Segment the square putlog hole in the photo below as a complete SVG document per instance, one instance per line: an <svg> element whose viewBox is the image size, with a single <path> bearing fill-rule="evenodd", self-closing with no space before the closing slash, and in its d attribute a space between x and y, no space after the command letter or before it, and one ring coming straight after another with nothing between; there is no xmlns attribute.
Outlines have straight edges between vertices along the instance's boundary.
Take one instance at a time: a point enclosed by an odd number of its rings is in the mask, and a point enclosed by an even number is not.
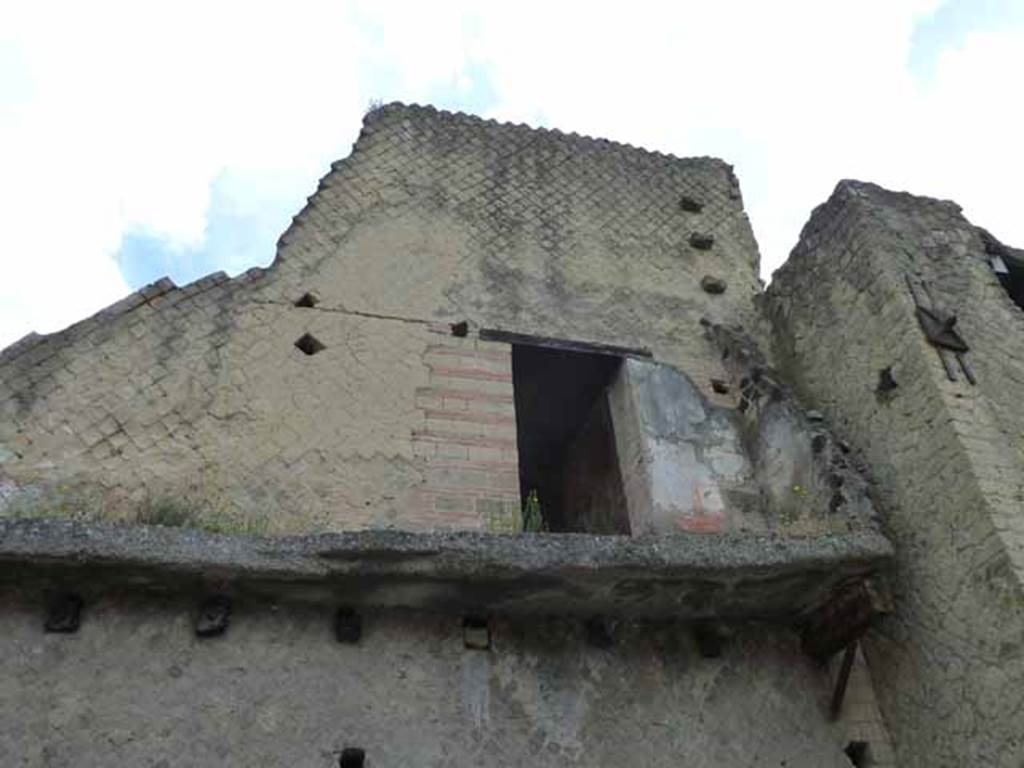
<svg viewBox="0 0 1024 768"><path fill-rule="evenodd" d="M353 644L359 644L362 632L362 623L361 616L352 609L343 607L338 609L335 616L335 636L338 643Z"/></svg>
<svg viewBox="0 0 1024 768"><path fill-rule="evenodd" d="M849 742L843 751L850 761L854 768L869 768L873 763L869 741L854 740Z"/></svg>
<svg viewBox="0 0 1024 768"><path fill-rule="evenodd" d="M326 346L311 334L306 333L295 342L295 346L306 355L312 356L326 349Z"/></svg>
<svg viewBox="0 0 1024 768"><path fill-rule="evenodd" d="M365 761L365 750L357 747L345 747L339 758L339 768L363 768Z"/></svg>
<svg viewBox="0 0 1024 768"><path fill-rule="evenodd" d="M47 608L47 614L44 626L45 632L62 633L73 633L78 631L80 624L80 618L83 601L79 595L72 593L59 593L50 598Z"/></svg>
<svg viewBox="0 0 1024 768"><path fill-rule="evenodd" d="M203 638L217 637L225 633L229 625L232 608L231 600L224 596L214 596L204 601L200 608L200 612L195 627L196 637Z"/></svg>
<svg viewBox="0 0 1024 768"><path fill-rule="evenodd" d="M468 649L479 650L489 650L491 646L491 637L489 625L487 619L482 617L465 617L463 623L463 631L464 647Z"/></svg>

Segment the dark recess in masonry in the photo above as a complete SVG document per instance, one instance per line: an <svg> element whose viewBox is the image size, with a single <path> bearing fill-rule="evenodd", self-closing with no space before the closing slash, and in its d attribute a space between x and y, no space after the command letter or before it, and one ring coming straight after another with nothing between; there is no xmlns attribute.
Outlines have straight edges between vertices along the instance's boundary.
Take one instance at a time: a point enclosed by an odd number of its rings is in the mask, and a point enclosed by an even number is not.
<svg viewBox="0 0 1024 768"><path fill-rule="evenodd" d="M327 347L312 335L307 332L295 342L295 346L306 355L311 356L316 354L325 349Z"/></svg>
<svg viewBox="0 0 1024 768"><path fill-rule="evenodd" d="M468 336L468 322L465 320L450 324L451 336L462 338Z"/></svg>
<svg viewBox="0 0 1024 768"><path fill-rule="evenodd" d="M1016 262L1007 259L1005 262L1005 272L997 271L997 275L1001 284L1015 304L1024 311L1024 260Z"/></svg>
<svg viewBox="0 0 1024 768"><path fill-rule="evenodd" d="M700 622L693 627L694 636L701 656L705 658L719 658L722 654L725 638L725 634L722 628L711 622Z"/></svg>
<svg viewBox="0 0 1024 768"><path fill-rule="evenodd" d="M338 609L335 618L335 635L338 642L348 644L358 644L361 638L362 628L362 623L361 616L350 608L343 607Z"/></svg>
<svg viewBox="0 0 1024 768"><path fill-rule="evenodd" d="M721 379L713 378L710 381L711 387L714 392L718 394L729 394L730 388L727 382Z"/></svg>
<svg viewBox="0 0 1024 768"><path fill-rule="evenodd" d="M315 295L309 292L305 292L295 303L295 307L306 308L311 308L315 307L319 300Z"/></svg>
<svg viewBox="0 0 1024 768"><path fill-rule="evenodd" d="M724 293L727 288L727 282L723 279L708 275L706 275L701 280L700 284L702 289L707 293L713 295L718 295Z"/></svg>
<svg viewBox="0 0 1024 768"><path fill-rule="evenodd" d="M703 208L703 203L687 195L683 195L680 199L680 208L684 211L694 213L699 213Z"/></svg>
<svg viewBox="0 0 1024 768"><path fill-rule="evenodd" d="M342 750L338 764L340 768L363 768L365 761L365 750L357 747L347 747Z"/></svg>
<svg viewBox="0 0 1024 768"><path fill-rule="evenodd" d="M201 606L199 615L195 628L196 637L207 638L222 635L228 627L232 608L230 600L223 596L214 596L204 601Z"/></svg>
<svg viewBox="0 0 1024 768"><path fill-rule="evenodd" d="M700 250L709 250L713 246L714 240L714 236L709 233L692 232L688 241L691 246Z"/></svg>
<svg viewBox="0 0 1024 768"><path fill-rule="evenodd" d="M843 751L849 759L854 768L867 768L872 765L869 742L858 740L853 740L848 743Z"/></svg>
<svg viewBox="0 0 1024 768"><path fill-rule="evenodd" d="M487 619L483 617L473 616L466 616L463 621L463 631L464 647L468 649L479 650L489 650L491 646L491 638L489 625Z"/></svg>
<svg viewBox="0 0 1024 768"><path fill-rule="evenodd" d="M892 367L888 366L880 370L878 376L878 382L876 388L876 394L879 399L887 400L891 398L894 391L898 388L898 384L895 379L892 371Z"/></svg>
<svg viewBox="0 0 1024 768"><path fill-rule="evenodd" d="M985 230L978 230L984 244L986 254L990 257L990 264L1000 283L1014 302L1019 308L1024 309L1024 251L1005 246Z"/></svg>
<svg viewBox="0 0 1024 768"><path fill-rule="evenodd" d="M51 596L47 606L47 614L44 626L45 632L62 633L74 633L79 629L81 609L83 604L82 598L77 594L66 592L62 592Z"/></svg>
<svg viewBox="0 0 1024 768"><path fill-rule="evenodd" d="M586 641L589 646L600 649L610 649L614 644L614 639L611 633L611 629L609 621L601 616L595 616L586 621L585 626Z"/></svg>

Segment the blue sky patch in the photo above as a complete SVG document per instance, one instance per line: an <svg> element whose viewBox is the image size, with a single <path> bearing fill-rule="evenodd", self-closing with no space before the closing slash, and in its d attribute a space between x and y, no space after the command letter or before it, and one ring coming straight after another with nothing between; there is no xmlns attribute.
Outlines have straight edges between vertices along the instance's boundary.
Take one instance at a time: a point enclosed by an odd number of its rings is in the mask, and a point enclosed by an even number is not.
<svg viewBox="0 0 1024 768"><path fill-rule="evenodd" d="M929 80L933 78L938 60L942 51L963 46L971 33L1024 27L1024 4L1017 0L950 0L940 6L932 16L917 25L911 37L911 47L908 65L912 74L923 80Z"/></svg>

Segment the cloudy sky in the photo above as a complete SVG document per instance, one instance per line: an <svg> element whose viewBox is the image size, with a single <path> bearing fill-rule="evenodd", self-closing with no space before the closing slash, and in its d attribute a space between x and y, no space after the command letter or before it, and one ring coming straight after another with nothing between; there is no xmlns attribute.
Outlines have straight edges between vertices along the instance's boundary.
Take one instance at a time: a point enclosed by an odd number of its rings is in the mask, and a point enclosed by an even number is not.
<svg viewBox="0 0 1024 768"><path fill-rule="evenodd" d="M762 252L765 277L785 259L812 207L825 199L839 178L858 178L962 203L969 217L1008 242L1024 245L1020 187L1024 180L1024 0L685 0L619 3L583 2L273 2L49 2L0 1L0 348L31 331L56 331L166 273L181 285L220 268L232 274L271 262L275 240L333 160L347 155L371 100L414 102L605 137L680 155L717 155L735 164Z"/></svg>

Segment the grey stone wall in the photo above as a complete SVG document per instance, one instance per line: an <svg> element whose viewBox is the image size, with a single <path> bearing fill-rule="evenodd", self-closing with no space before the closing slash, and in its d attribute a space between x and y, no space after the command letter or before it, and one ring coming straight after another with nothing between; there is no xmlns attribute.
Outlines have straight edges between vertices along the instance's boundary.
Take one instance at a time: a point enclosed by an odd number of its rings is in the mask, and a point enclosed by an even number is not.
<svg viewBox="0 0 1024 768"><path fill-rule="evenodd" d="M351 156L335 166L281 240L274 267L233 280L217 275L181 289L162 281L59 335L26 339L0 356L0 515L63 515L272 533L368 529L516 531L518 457L509 345L479 338L487 328L650 349L663 366L686 372L689 395L721 425L744 395L738 387L720 393L710 382L730 379L720 350L698 323L741 324L757 339L767 336L752 299L759 294L757 251L732 170L718 159L677 159L606 142L395 105L372 113ZM719 660L698 655L688 628L619 624L612 649L592 647L579 623L497 620L491 652L463 649L459 619L392 613L369 614L360 646L334 643L324 609L240 605L228 636L202 643L192 636L192 608L168 598L108 597L90 606L81 632L68 637L40 633L39 598L5 592L0 605L0 764L175 766L216 762L330 765L345 745L366 747L372 765L522 765L524 754L535 765L842 766L851 723L825 719L833 672L810 664L789 630L765 625L735 627ZM726 602L754 594L733 567L737 556L810 550L820 574L795 561L784 583L760 567L753 587L769 579L767 605L782 598L793 574L828 592L845 537L810 529L782 542L748 535L729 555L732 539L699 536L641 546L707 556L718 570L700 583L670 583L658 596L668 604ZM572 577L602 576L599 559L572 566ZM872 545L858 577L882 555L874 529L865 531ZM710 292L700 287L705 275L726 279L726 292ZM414 550L406 559L413 570L431 557ZM354 573L377 562L349 561L334 552ZM738 431L726 440L738 456ZM884 765L883 738L872 735Z"/></svg>
<svg viewBox="0 0 1024 768"><path fill-rule="evenodd" d="M367 768L405 768L409 766L642 766L850 768L842 750L851 736L849 721L827 721L831 676L801 655L795 635L769 626L737 626L718 659L700 657L690 631L682 625L613 625L611 648L589 646L582 623L540 618L520 623L494 621L490 652L464 648L460 618L384 612L365 615L359 645L338 644L332 635L330 610L238 605L225 636L200 640L193 633L195 607L164 598L111 598L88 607L77 635L42 634L39 604L32 595L2 594L0 602L0 759L5 767L134 766L160 768L212 765L336 766L343 747L365 748ZM884 744L874 743L879 766L888 764Z"/></svg>
<svg viewBox="0 0 1024 768"><path fill-rule="evenodd" d="M807 400L827 414L871 469L874 495L896 547L895 613L868 637L867 655L902 766L966 765L1018 768L1024 760L1024 568L1024 463L1021 458L1024 387L1024 316L1010 301L989 268L981 236L952 203L890 192L870 184L841 182L827 203L815 210L787 264L777 272L766 296L778 354ZM935 304L957 314L959 331L971 347L965 357L978 379L974 387L957 367L957 381L949 381L936 350L925 341L906 278L927 285Z"/></svg>
<svg viewBox="0 0 1024 768"><path fill-rule="evenodd" d="M486 328L650 348L658 358L683 366L704 387L721 372L717 356L696 329L701 315L756 325L757 249L730 166L710 158L681 159L607 142L395 104L371 113L350 157L336 164L281 239L275 264L232 281L218 274L181 289L161 280L86 322L49 337L29 337L0 355L0 515L60 514L113 519L187 520L202 527L277 533L368 528L516 530L519 512L516 433L508 345L480 341L476 330ZM728 279L727 292L711 295L699 287L705 274ZM294 345L309 333L323 348L310 357ZM450 324L467 321L467 336L452 338ZM710 243L690 244L693 232L713 236Z"/></svg>

